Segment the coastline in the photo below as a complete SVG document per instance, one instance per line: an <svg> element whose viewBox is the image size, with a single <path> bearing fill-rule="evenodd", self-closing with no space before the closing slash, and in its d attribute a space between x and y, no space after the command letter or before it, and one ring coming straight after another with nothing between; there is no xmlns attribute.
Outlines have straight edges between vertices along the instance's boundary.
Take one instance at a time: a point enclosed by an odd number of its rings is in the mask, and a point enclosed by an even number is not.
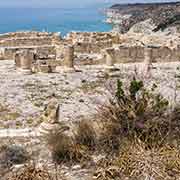
<svg viewBox="0 0 180 180"><path fill-rule="evenodd" d="M99 7L96 8L92 7L88 7L86 8L81 8L80 10L76 8L68 9L56 8L50 9L52 8L28 8L24 9L20 8L1 8L0 15L2 17L7 17L0 19L0 33L14 32L21 31L35 31L60 32L63 36L72 31L93 32L97 31L98 32L111 31L112 27L102 21L106 18L104 14L99 11Z"/></svg>

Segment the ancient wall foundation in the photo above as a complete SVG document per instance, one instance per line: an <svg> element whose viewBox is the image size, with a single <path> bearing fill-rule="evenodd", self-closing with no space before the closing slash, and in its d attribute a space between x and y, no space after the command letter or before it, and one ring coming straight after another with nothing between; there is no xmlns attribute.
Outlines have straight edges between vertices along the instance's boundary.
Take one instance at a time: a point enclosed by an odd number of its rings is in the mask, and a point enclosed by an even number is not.
<svg viewBox="0 0 180 180"><path fill-rule="evenodd" d="M18 59L29 58L26 52L33 52L32 71L35 72L53 72L59 69L74 69L74 65L101 65L114 66L114 64L125 63L130 63L143 62L147 64L155 62L171 62L180 61L180 39L173 37L164 37L164 38L153 35L149 36L137 35L122 35L117 33L107 32L73 32L69 34L63 40L57 33L29 32L19 32L15 33L8 33L0 36L0 59L15 59L17 67L21 66ZM22 55L24 51L25 55Z"/></svg>
<svg viewBox="0 0 180 180"><path fill-rule="evenodd" d="M168 47L161 47L151 46L147 51L147 48L146 47L138 46L128 47L130 46L119 46L112 49L111 50L111 58L113 55L114 63L128 63L143 62L152 61L152 63L161 62L173 62L180 61L180 47L177 47L172 49ZM102 51L102 55L104 56L108 56L110 55L106 55L104 51Z"/></svg>
<svg viewBox="0 0 180 180"><path fill-rule="evenodd" d="M100 32L73 32L69 34L68 34L66 39L71 43L74 45L75 51L75 52L82 53L99 53L102 49L110 47L112 47L113 44L118 44L120 40L119 37L120 36L116 33Z"/></svg>

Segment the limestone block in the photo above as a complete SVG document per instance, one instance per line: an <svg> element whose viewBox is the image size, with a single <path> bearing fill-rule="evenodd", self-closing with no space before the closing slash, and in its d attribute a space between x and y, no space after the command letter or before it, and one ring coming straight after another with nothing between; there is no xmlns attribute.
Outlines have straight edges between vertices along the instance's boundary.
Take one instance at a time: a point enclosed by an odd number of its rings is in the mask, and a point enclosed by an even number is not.
<svg viewBox="0 0 180 180"><path fill-rule="evenodd" d="M153 62L157 62L159 58L160 59L161 58L160 53L159 51L160 47L153 47L155 46L151 47L152 49L152 60Z"/></svg>
<svg viewBox="0 0 180 180"><path fill-rule="evenodd" d="M138 59L142 59L143 61L144 57L144 47L137 47L137 57Z"/></svg>
<svg viewBox="0 0 180 180"><path fill-rule="evenodd" d="M134 62L137 58L137 54L138 48L135 46L131 47L129 49L130 53L129 51L130 55L130 58L134 59Z"/></svg>
<svg viewBox="0 0 180 180"><path fill-rule="evenodd" d="M114 57L115 59L114 54L115 53L113 48L108 48L105 50L106 56L106 65L109 66L114 66L114 62L115 60Z"/></svg>
<svg viewBox="0 0 180 180"><path fill-rule="evenodd" d="M20 72L24 74L30 74L32 70L32 64L34 60L34 53L32 51L28 50L24 50L17 52L15 55L15 64L19 71Z"/></svg>
<svg viewBox="0 0 180 180"><path fill-rule="evenodd" d="M64 49L64 57L63 66L69 68L74 68L74 61L73 63L74 59L74 47L72 46L66 46Z"/></svg>
<svg viewBox="0 0 180 180"><path fill-rule="evenodd" d="M180 47L179 46L173 50L173 54L175 61L180 61Z"/></svg>
<svg viewBox="0 0 180 180"><path fill-rule="evenodd" d="M21 53L18 53L18 51L15 55L15 62L16 68L21 68Z"/></svg>
<svg viewBox="0 0 180 180"><path fill-rule="evenodd" d="M129 58L130 56L130 52L129 47L123 46L119 46L119 56L122 58Z"/></svg>
<svg viewBox="0 0 180 180"><path fill-rule="evenodd" d="M5 59L5 48L1 47L3 48L0 48L0 59Z"/></svg>
<svg viewBox="0 0 180 180"><path fill-rule="evenodd" d="M50 66L46 64L43 65L43 64L39 65L38 65L37 69L39 73L51 73L52 71L51 66Z"/></svg>
<svg viewBox="0 0 180 180"><path fill-rule="evenodd" d="M160 59L164 62L170 62L172 58L172 50L170 48L166 47L161 47L159 50L159 55Z"/></svg>
<svg viewBox="0 0 180 180"><path fill-rule="evenodd" d="M178 54L177 53L177 49L175 48L173 49L171 49L171 60L172 62L179 61Z"/></svg>
<svg viewBox="0 0 180 180"><path fill-rule="evenodd" d="M153 58L152 53L153 53L152 48L148 47L147 46L144 50L144 63L149 64L153 62Z"/></svg>
<svg viewBox="0 0 180 180"><path fill-rule="evenodd" d="M24 50L24 52L23 50L21 54L20 52L20 65L22 69L31 69L32 63L34 59L34 53L28 50Z"/></svg>

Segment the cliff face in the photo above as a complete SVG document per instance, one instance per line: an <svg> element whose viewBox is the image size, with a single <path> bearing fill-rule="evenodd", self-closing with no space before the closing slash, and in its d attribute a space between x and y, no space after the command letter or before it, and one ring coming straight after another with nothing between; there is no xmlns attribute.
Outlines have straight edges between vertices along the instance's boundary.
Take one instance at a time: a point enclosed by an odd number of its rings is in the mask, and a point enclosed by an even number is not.
<svg viewBox="0 0 180 180"><path fill-rule="evenodd" d="M156 32L161 30L163 31L169 28L171 29L176 27L176 31L180 26L180 2L173 2L171 3L158 3L136 4L118 4L114 5L107 10L107 15L108 17L107 22L113 24L114 28L114 30L119 32L124 33L128 32L129 30L137 32Z"/></svg>

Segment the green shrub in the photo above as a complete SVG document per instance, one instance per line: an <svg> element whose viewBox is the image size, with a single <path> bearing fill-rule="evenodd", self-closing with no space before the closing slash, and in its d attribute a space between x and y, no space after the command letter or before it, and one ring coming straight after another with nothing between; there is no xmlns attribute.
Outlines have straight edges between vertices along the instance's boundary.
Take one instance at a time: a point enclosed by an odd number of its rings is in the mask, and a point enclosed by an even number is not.
<svg viewBox="0 0 180 180"><path fill-rule="evenodd" d="M166 115L167 109L169 104L167 100L159 94L155 93L156 86L155 83L149 91L144 87L144 83L141 81L139 81L134 78L130 83L129 89L125 90L124 91L123 84L119 79L117 82L117 87L115 91L115 97L109 99L109 103L104 105L100 107L100 116L104 125L104 131L101 138L106 140L107 146L118 147L119 141L123 139L123 138L127 138L132 140L134 137L138 137L149 145L154 145L158 144L158 145L162 143L169 132L169 127L173 124L169 120Z"/></svg>

